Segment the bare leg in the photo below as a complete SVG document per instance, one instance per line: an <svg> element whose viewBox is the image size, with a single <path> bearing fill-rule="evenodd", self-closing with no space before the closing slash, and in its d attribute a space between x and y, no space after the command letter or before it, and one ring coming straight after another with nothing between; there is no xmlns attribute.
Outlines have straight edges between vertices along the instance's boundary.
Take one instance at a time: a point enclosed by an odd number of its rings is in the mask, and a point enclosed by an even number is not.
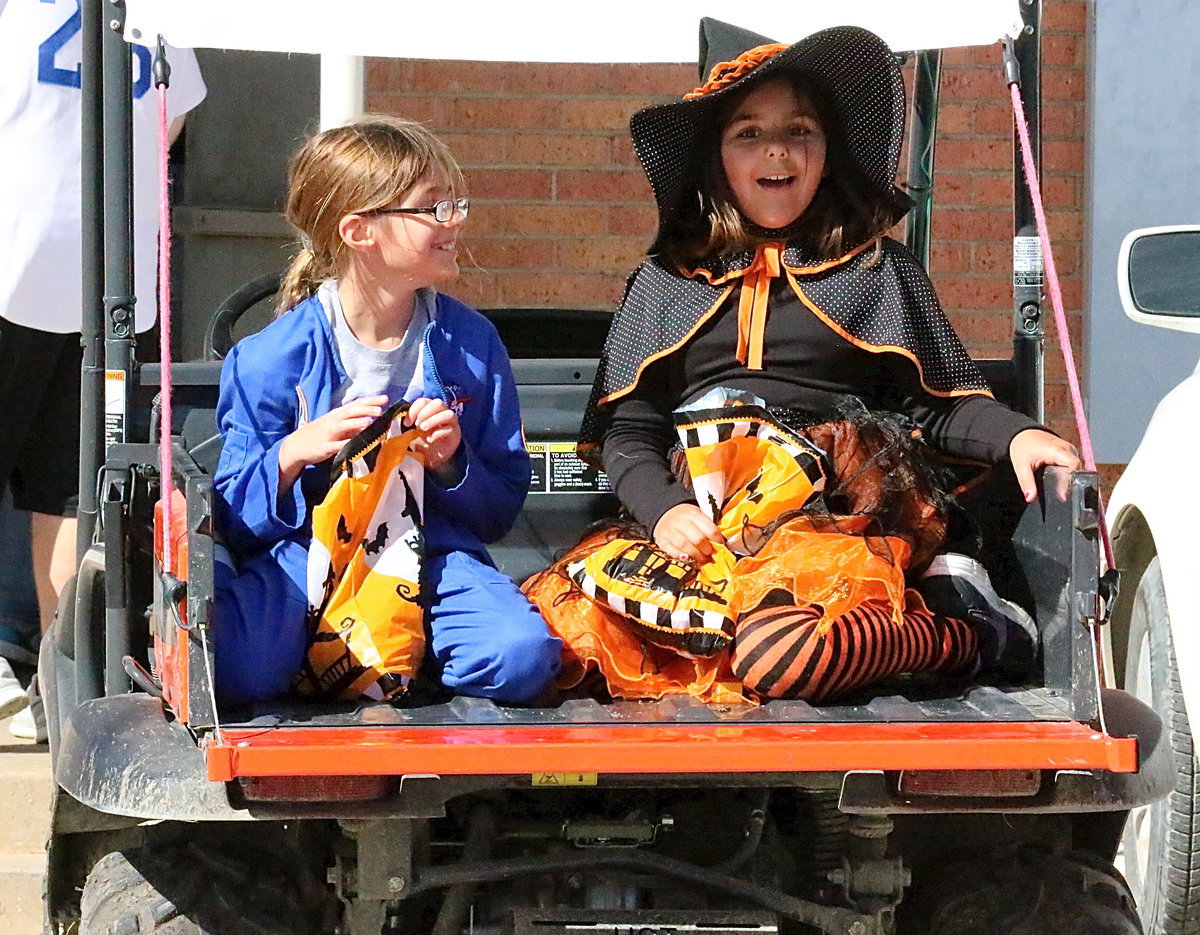
<svg viewBox="0 0 1200 935"><path fill-rule="evenodd" d="M39 605L42 632L46 631L56 614L59 597L65 584L75 572L76 532L76 518L56 516L33 512L31 516L31 540L34 575Z"/></svg>

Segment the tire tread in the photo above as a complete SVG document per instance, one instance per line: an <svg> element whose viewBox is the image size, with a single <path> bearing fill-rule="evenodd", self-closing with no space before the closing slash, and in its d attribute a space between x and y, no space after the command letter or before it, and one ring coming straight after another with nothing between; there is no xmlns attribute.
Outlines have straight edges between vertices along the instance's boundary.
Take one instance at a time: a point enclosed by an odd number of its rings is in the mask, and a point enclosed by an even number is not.
<svg viewBox="0 0 1200 935"><path fill-rule="evenodd" d="M80 935L317 935L314 920L321 915L299 895L300 888L267 859L240 858L194 844L151 847L108 853L96 863L82 888Z"/></svg>
<svg viewBox="0 0 1200 935"><path fill-rule="evenodd" d="M1200 935L1200 792L1200 774L1177 667L1160 561L1155 555L1139 581L1133 605L1126 677L1126 685L1136 684L1136 669L1143 639L1149 641L1150 679L1149 691L1153 706L1164 724L1175 773L1174 787L1164 800L1151 808L1162 808L1162 840L1150 842L1150 866L1140 869L1149 885L1157 885L1157 892L1143 893L1141 911L1147 930L1155 935ZM1164 855L1161 866L1153 865L1158 853ZM1126 854L1134 842L1127 835Z"/></svg>

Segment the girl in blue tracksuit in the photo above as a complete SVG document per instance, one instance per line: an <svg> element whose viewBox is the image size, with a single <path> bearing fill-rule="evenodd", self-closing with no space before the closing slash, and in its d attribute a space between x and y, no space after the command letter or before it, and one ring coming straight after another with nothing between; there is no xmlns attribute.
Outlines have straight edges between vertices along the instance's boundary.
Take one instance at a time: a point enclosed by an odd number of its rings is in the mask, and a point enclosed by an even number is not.
<svg viewBox="0 0 1200 935"><path fill-rule="evenodd" d="M525 499L530 477L510 363L494 327L479 313L433 288L457 276L456 242L468 209L461 173L446 147L419 124L390 118L372 118L316 135L296 155L289 170L288 219L299 232L303 246L281 288L282 315L268 327L236 344L223 366L217 417L224 447L215 479L219 534L227 546L216 561L216 688L222 703L257 701L285 693L302 664L308 645L306 579L313 509L329 488L328 459L397 398L410 401L409 417L424 435L425 482L423 592L430 597L426 619L430 647L425 669L455 693L512 702L531 701L551 683L562 646L515 585L493 567L485 546L508 531Z"/></svg>

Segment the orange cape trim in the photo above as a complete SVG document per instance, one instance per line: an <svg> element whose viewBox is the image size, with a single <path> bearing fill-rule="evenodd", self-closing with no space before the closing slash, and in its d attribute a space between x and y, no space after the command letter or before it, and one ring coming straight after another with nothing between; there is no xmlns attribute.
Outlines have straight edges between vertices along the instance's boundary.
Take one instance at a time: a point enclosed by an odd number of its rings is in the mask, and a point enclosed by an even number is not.
<svg viewBox="0 0 1200 935"><path fill-rule="evenodd" d="M873 353L882 353L889 352L896 353L910 360L917 369L919 381L924 389L931 394L942 398L972 395L981 395L991 398L995 398L990 391L973 389L946 391L939 391L930 387L925 380L922 364L915 354L908 349L897 345L874 345L857 338L841 327L827 315L804 293L790 268L786 268L788 282L801 302L826 325L837 334L856 346Z"/></svg>
<svg viewBox="0 0 1200 935"><path fill-rule="evenodd" d="M781 262L784 268L798 275L814 275L847 262L874 244L874 241L866 241L840 257L811 266L803 266L793 267ZM681 267L678 272L686 278L704 277L710 285L721 285L733 279L743 277L747 271L749 267L731 271L721 276L717 276L707 269L700 267L690 271ZM786 254L786 249L781 256Z"/></svg>
<svg viewBox="0 0 1200 935"><path fill-rule="evenodd" d="M732 293L734 286L730 284L721 294L707 311L699 318L691 329L676 343L663 350L648 356L640 363L632 381L625 387L620 390L605 396L597 400L596 405L605 405L624 396L636 388L641 376L647 367L653 362L667 356L688 342L698 330L721 306Z"/></svg>

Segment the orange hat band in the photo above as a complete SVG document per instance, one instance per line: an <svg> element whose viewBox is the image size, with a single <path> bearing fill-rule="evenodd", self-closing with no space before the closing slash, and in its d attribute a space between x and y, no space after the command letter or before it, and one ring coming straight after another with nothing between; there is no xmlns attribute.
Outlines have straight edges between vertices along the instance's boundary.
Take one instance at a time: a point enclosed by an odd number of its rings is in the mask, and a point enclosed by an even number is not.
<svg viewBox="0 0 1200 935"><path fill-rule="evenodd" d="M699 97L720 89L736 81L771 57L789 47L785 44L773 43L759 46L746 51L733 60L716 64L711 70L708 82L683 96L684 100Z"/></svg>

